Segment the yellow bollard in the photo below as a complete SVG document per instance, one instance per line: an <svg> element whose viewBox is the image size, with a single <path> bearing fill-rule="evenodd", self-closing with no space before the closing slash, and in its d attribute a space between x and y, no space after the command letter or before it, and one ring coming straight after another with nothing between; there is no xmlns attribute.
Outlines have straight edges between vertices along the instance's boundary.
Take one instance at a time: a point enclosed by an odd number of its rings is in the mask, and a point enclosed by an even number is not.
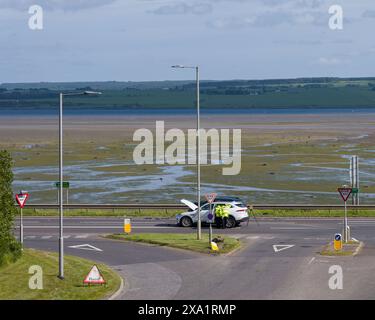
<svg viewBox="0 0 375 320"><path fill-rule="evenodd" d="M342 249L342 235L338 233L336 235L335 233L334 242L334 247L335 251L341 251Z"/></svg>
<svg viewBox="0 0 375 320"><path fill-rule="evenodd" d="M124 231L126 234L130 234L131 232L131 219L124 219Z"/></svg>

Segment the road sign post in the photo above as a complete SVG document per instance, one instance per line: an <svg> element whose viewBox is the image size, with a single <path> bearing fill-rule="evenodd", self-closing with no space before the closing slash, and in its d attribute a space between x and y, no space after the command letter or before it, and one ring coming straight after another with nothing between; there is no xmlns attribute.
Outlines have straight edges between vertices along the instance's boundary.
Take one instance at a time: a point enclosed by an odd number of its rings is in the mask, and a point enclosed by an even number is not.
<svg viewBox="0 0 375 320"><path fill-rule="evenodd" d="M352 192L352 188L351 188L344 186L342 188L338 188L338 192L339 192L344 202L344 230L343 235L344 233L344 240L346 244L349 241L350 237L350 227L348 226L347 213L347 201Z"/></svg>
<svg viewBox="0 0 375 320"><path fill-rule="evenodd" d="M64 181L62 187L64 189L66 189L66 204L70 203L69 202L69 194L70 182L66 181ZM55 184L54 184L58 191L58 202L59 204L60 194L60 182L55 182ZM63 195L62 198L63 200Z"/></svg>
<svg viewBox="0 0 375 320"><path fill-rule="evenodd" d="M209 212L208 216L209 224L209 244L211 244L212 240L212 225L214 217L212 210L212 204L215 199L217 195L216 193L210 193L212 194L207 194L205 195L206 199L209 203Z"/></svg>
<svg viewBox="0 0 375 320"><path fill-rule="evenodd" d="M24 235L23 228L23 207L24 207L29 196L30 195L26 192L22 191L18 194L16 194L16 200L20 208L20 241L22 248L23 246L23 240L24 238L23 233Z"/></svg>

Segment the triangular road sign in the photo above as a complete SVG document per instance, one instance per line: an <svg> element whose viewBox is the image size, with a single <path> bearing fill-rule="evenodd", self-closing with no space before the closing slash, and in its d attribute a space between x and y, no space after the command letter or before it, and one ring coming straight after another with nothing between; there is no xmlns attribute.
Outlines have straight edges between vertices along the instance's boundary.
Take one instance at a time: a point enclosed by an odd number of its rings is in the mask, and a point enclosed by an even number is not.
<svg viewBox="0 0 375 320"><path fill-rule="evenodd" d="M21 194L16 194L16 200L20 207L21 208L23 208L24 207L29 196L29 194L27 193L19 193Z"/></svg>
<svg viewBox="0 0 375 320"><path fill-rule="evenodd" d="M99 251L101 252L102 250L89 244L81 244L83 245L79 245L69 246L69 248L79 249L86 250L95 251Z"/></svg>
<svg viewBox="0 0 375 320"><path fill-rule="evenodd" d="M212 203L215 199L217 195L216 193L210 193L212 194L207 194L205 195L206 199L209 203Z"/></svg>
<svg viewBox="0 0 375 320"><path fill-rule="evenodd" d="M294 245L273 245L273 248L275 252L279 252L290 248L296 246Z"/></svg>
<svg viewBox="0 0 375 320"><path fill-rule="evenodd" d="M345 203L347 201L352 192L352 188L338 188L338 192L339 192L341 196Z"/></svg>
<svg viewBox="0 0 375 320"><path fill-rule="evenodd" d="M85 278L83 282L86 284L105 284L106 282L103 277L98 268L95 264L91 269L87 276Z"/></svg>

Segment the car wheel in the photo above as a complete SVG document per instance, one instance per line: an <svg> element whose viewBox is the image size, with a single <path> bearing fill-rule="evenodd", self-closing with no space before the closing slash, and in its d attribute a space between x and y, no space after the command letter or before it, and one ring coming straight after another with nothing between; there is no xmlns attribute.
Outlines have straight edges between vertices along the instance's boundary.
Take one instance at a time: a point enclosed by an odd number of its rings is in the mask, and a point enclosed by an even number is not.
<svg viewBox="0 0 375 320"><path fill-rule="evenodd" d="M192 227L193 223L192 219L189 217L182 217L180 221L180 225L183 227Z"/></svg>
<svg viewBox="0 0 375 320"><path fill-rule="evenodd" d="M234 217L230 216L231 217L228 217L227 221L226 228L233 228L235 227L237 223Z"/></svg>

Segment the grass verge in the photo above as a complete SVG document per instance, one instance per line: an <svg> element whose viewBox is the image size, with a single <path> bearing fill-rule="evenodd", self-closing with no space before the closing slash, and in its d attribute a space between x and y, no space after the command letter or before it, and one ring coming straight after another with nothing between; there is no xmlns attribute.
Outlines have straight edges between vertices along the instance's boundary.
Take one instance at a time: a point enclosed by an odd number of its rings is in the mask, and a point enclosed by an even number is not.
<svg viewBox="0 0 375 320"><path fill-rule="evenodd" d="M134 209L109 209L105 210L89 209L65 209L64 215L70 217L86 216L89 217L129 217L140 218L144 217L163 218L170 218L183 211L183 209L178 210L174 209L144 209L140 210ZM255 218L260 217L343 217L343 210L304 210L290 209L286 210L276 209L269 209L265 210L255 210L253 214L250 214L250 219L252 219L255 214ZM31 209L25 208L23 212L24 216L58 216L58 209ZM375 217L375 210L366 210L348 209L348 217Z"/></svg>
<svg viewBox="0 0 375 320"><path fill-rule="evenodd" d="M124 234L116 234L108 235L107 238L119 240L145 243L171 247L181 249L189 250L202 253L212 253L209 243L208 235L204 234L202 236L202 240L196 240L196 234L174 234L142 233L137 234L132 234L128 235ZM240 247L241 243L238 239L232 238L234 237L220 236L224 240L223 244L220 244L220 249L219 254L228 253ZM217 235L214 235L213 238L218 237Z"/></svg>
<svg viewBox="0 0 375 320"><path fill-rule="evenodd" d="M0 299L5 300L91 300L107 298L115 292L119 288L121 281L120 276L108 267L102 264L97 264L91 261L77 257L69 256L65 256L65 279L61 280L57 278L58 270L58 254L30 249L25 249L21 258L14 263L4 266L0 268L0 282L1 286L0 295ZM88 286L83 284L83 280L94 264L96 264L107 282L107 285ZM41 267L43 271L43 289L39 290L33 290L29 288L29 281L32 274L27 273L32 265L37 265Z"/></svg>
<svg viewBox="0 0 375 320"><path fill-rule="evenodd" d="M359 248L359 247L363 245L361 242L355 241L348 241L347 243L343 243L343 247L342 250L338 251L335 250L332 242L323 247L320 253L320 255L327 256L352 256L356 253Z"/></svg>

